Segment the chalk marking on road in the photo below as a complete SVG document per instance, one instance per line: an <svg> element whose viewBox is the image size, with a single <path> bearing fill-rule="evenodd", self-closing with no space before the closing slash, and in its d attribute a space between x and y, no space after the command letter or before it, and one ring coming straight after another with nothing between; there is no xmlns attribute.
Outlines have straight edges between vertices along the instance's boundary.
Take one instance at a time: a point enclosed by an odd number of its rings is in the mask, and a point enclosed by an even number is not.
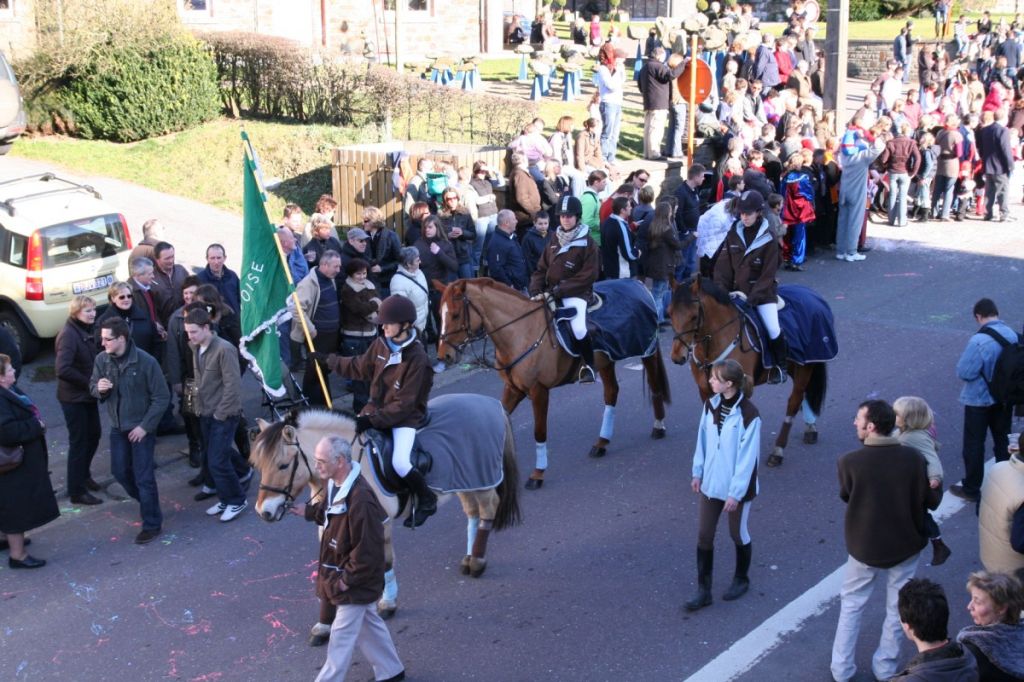
<svg viewBox="0 0 1024 682"><path fill-rule="evenodd" d="M749 670L783 642L785 637L801 629L805 621L824 612L839 595L845 568L845 563L814 586L784 607L688 678L685 682L718 682L735 679ZM938 524L954 515L967 505L965 501L947 493L936 511L931 513ZM986 473L995 461L990 458L986 463Z"/></svg>

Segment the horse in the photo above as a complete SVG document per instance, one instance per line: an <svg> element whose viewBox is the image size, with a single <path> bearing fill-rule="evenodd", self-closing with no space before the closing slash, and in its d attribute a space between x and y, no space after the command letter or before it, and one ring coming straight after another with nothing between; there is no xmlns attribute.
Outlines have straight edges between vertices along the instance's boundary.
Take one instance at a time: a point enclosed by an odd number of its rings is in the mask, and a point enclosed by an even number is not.
<svg viewBox="0 0 1024 682"><path fill-rule="evenodd" d="M671 358L678 366L688 361L702 401L708 400L712 394L709 382L710 370L715 362L729 358L737 360L758 386L767 382L770 375L761 363L761 353L745 339L744 318L725 291L711 281L698 276L680 284L674 289L670 311L674 335ZM772 467L781 465L794 417L802 405L805 424L803 442L810 445L817 442L816 419L820 414L827 388L827 370L824 362L798 364L789 359L785 371L792 379L792 388L787 402L786 415L766 465Z"/></svg>
<svg viewBox="0 0 1024 682"><path fill-rule="evenodd" d="M471 342L489 337L495 348L496 367L505 383L501 401L509 415L529 395L533 408L536 454L535 467L524 487L533 491L542 487L547 466L547 416L550 390L574 381L580 362L562 348L556 338L552 314L547 303L533 301L511 288L488 278L458 280L446 286L435 281L435 287L443 293L440 304L441 331L438 343L438 358L452 363ZM614 361L598 350L595 354L595 369L601 375L605 406L601 430L589 453L589 457L604 457L613 436L615 411L619 390ZM666 369L659 347L655 343L655 352L642 359L655 417L651 438L658 439L665 437L665 406L671 399Z"/></svg>
<svg viewBox="0 0 1024 682"><path fill-rule="evenodd" d="M378 501L390 520L385 526L385 587L377 606L378 613L385 619L392 617L397 609L398 585L394 570L393 527L395 522L409 516L412 506L411 501L400 505L400 498L384 489L368 456L364 439L356 436L354 419L344 414L318 409L299 412L288 421L270 423L257 419L259 431L253 439L250 461L262 477L254 510L266 522L279 522L301 493L303 486L309 487L312 502L321 500L326 482L319 479L310 461L316 445L324 436L337 435L353 442L352 460L361 465L361 474L371 487ZM490 530L500 531L518 524L520 520L518 500L518 474L511 423L496 400L494 409L501 410L505 426L502 449L492 452L474 452L467 455L484 459L493 467L501 467L501 482L494 487L457 493L467 518L467 549L460 562L461 573L476 578L482 577L487 565L486 550ZM329 618L325 614L311 630L310 645L319 646L328 640L333 616ZM446 398L462 397L479 403L480 395L446 396ZM440 504L446 502L452 495L438 494ZM473 423L466 423L465 428L472 429Z"/></svg>

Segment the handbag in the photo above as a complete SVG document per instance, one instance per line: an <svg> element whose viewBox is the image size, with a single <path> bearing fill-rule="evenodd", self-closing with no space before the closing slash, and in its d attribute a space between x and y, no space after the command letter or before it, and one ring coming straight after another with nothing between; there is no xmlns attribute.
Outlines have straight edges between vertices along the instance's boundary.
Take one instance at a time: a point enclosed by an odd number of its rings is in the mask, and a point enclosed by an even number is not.
<svg viewBox="0 0 1024 682"><path fill-rule="evenodd" d="M182 390L182 405L181 409L184 414L194 416L198 416L198 385L194 378L184 379Z"/></svg>
<svg viewBox="0 0 1024 682"><path fill-rule="evenodd" d="M0 446L0 474L8 473L21 465L24 455L24 449L21 444L16 446Z"/></svg>

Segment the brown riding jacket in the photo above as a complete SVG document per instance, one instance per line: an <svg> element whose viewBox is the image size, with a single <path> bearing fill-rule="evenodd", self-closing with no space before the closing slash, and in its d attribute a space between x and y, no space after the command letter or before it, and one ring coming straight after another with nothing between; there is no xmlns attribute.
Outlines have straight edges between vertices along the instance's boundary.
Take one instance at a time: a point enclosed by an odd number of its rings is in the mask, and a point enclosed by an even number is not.
<svg viewBox="0 0 1024 682"><path fill-rule="evenodd" d="M588 301L591 297L592 289L600 274L600 258L598 246L589 235L588 230L584 228L582 235L562 248L557 239L553 239L542 252L536 269L531 277L529 288L531 296L545 291L549 292L557 299L568 297L577 297Z"/></svg>
<svg viewBox="0 0 1024 682"><path fill-rule="evenodd" d="M727 291L740 291L746 294L748 303L753 306L777 302L777 285L776 276L781 260L778 238L768 225L767 219L763 219L749 246L742 221L737 220L727 234L717 258L713 277L714 283Z"/></svg>
<svg viewBox="0 0 1024 682"><path fill-rule="evenodd" d="M364 355L352 357L328 356L327 363L329 368L344 377L370 383L370 399L360 414L368 417L375 429L389 429L399 427L420 427L426 417L427 405L434 373L424 347L417 338L406 343L394 357L384 338L378 336Z"/></svg>

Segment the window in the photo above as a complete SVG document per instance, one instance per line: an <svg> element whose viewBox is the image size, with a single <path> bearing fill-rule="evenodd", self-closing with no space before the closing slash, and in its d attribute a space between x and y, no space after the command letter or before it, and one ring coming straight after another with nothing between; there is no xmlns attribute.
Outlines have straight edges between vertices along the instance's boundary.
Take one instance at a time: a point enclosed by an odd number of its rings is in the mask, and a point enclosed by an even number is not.
<svg viewBox="0 0 1024 682"><path fill-rule="evenodd" d="M211 0L181 0L183 10L190 12L196 12L209 13L210 9Z"/></svg>
<svg viewBox="0 0 1024 682"><path fill-rule="evenodd" d="M122 223L117 215L109 215L50 226L41 230L45 266L57 266L109 257L128 250Z"/></svg>
<svg viewBox="0 0 1024 682"><path fill-rule="evenodd" d="M416 12L429 12L431 8L430 9L431 0L384 0L384 7L386 11L395 11L397 2L404 2L406 10Z"/></svg>
<svg viewBox="0 0 1024 682"><path fill-rule="evenodd" d="M14 0L0 0L0 15L7 13L11 13Z"/></svg>

